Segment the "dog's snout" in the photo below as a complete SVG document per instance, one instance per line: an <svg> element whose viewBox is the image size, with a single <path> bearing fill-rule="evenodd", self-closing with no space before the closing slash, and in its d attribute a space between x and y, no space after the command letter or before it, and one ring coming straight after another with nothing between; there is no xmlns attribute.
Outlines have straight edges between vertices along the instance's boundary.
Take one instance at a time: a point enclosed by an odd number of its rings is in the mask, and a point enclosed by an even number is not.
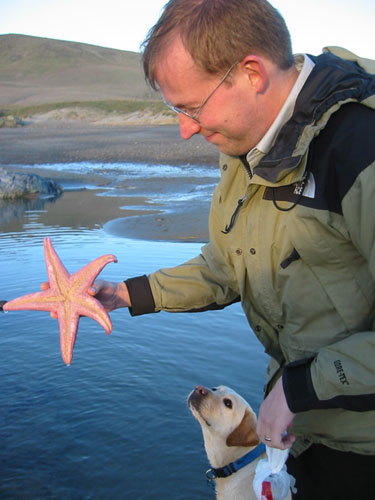
<svg viewBox="0 0 375 500"><path fill-rule="evenodd" d="M203 396L207 395L207 391L208 392L206 388L200 385L198 385L197 387L196 385L195 392L201 395L202 396Z"/></svg>
<svg viewBox="0 0 375 500"><path fill-rule="evenodd" d="M198 411L203 400L207 397L209 393L209 389L208 389L201 385L197 385L193 391L191 393L188 398L188 403L189 407L193 407L194 408Z"/></svg>

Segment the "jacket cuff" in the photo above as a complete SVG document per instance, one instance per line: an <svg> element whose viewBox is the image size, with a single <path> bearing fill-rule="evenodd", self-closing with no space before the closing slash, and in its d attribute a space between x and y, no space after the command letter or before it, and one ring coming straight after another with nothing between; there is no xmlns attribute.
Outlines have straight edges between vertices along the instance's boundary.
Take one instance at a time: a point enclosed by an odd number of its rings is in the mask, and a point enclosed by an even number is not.
<svg viewBox="0 0 375 500"><path fill-rule="evenodd" d="M282 377L283 387L289 409L294 413L298 413L304 411L339 408L347 410L360 412L367 411L375 411L375 393L354 395L338 395L330 399L324 400L320 400L317 396L312 382L311 369L313 358L308 358L288 364L285 368Z"/></svg>
<svg viewBox="0 0 375 500"><path fill-rule="evenodd" d="M313 386L311 374L311 366L312 358L306 358L308 359L299 360L289 364L285 367L282 378L284 391L289 409L294 413L297 413L314 409L318 409L320 405Z"/></svg>
<svg viewBox="0 0 375 500"><path fill-rule="evenodd" d="M132 316L136 316L155 312L155 304L150 286L149 281L146 275L145 275L125 280L128 290L132 306L129 309L129 311Z"/></svg>

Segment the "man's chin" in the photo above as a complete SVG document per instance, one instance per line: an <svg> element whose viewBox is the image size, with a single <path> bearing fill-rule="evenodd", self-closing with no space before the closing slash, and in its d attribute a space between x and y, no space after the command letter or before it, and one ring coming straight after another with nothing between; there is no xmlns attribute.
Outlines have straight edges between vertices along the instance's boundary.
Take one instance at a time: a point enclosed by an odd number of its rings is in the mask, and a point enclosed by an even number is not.
<svg viewBox="0 0 375 500"><path fill-rule="evenodd" d="M218 133L215 133L209 136L205 136L205 140L216 147L220 152L229 156L233 156L237 157L247 153L250 150L240 144L236 144L236 143L229 140L225 140L225 137Z"/></svg>
<svg viewBox="0 0 375 500"><path fill-rule="evenodd" d="M217 147L221 153L222 153L229 156L238 157L240 156L248 153L248 150L245 150L228 145L219 145L221 146L217 146Z"/></svg>

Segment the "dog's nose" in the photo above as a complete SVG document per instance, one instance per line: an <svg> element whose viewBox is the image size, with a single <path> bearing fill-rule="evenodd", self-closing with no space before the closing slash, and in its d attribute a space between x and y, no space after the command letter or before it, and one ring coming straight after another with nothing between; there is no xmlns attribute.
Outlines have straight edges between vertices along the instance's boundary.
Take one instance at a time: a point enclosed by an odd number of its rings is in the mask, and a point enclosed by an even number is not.
<svg viewBox="0 0 375 500"><path fill-rule="evenodd" d="M198 385L197 387L196 385L195 392L196 392L203 396L207 395L207 389L204 387L200 385Z"/></svg>

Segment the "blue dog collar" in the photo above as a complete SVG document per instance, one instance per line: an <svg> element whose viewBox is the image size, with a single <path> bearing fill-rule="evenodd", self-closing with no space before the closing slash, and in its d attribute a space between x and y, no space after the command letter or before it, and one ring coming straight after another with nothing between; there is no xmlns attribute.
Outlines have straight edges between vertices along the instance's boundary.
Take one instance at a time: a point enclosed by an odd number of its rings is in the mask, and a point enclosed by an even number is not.
<svg viewBox="0 0 375 500"><path fill-rule="evenodd" d="M208 481L213 481L218 478L224 478L229 476L241 469L256 459L266 451L266 447L262 442L259 445L248 453L243 456L239 459L223 467L219 468L211 468L207 470L205 474Z"/></svg>

